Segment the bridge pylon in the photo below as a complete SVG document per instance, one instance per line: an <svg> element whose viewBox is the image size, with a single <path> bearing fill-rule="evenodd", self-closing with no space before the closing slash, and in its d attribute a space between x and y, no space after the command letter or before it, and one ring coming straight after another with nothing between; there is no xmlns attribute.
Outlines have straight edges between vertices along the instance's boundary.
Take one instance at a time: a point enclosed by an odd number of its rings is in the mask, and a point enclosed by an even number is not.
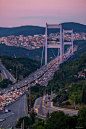
<svg viewBox="0 0 86 129"><path fill-rule="evenodd" d="M64 53L64 46L67 45L72 45L72 55L73 53L73 29L71 30L64 30L63 28L63 55ZM64 41L64 34L66 33L70 33L71 35L71 41L67 42Z"/></svg>
<svg viewBox="0 0 86 129"><path fill-rule="evenodd" d="M48 24L46 23L45 37L45 65L47 65L47 48L59 48L60 50L60 63L62 63L62 24ZM56 44L48 44L47 41L47 29L50 28L59 28L60 30L60 42L59 42Z"/></svg>

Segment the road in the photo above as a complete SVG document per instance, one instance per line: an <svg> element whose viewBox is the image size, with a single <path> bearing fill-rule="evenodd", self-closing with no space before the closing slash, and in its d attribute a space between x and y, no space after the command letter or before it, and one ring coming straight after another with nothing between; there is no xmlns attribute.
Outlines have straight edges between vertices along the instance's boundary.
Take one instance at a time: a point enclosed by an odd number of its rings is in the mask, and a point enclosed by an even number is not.
<svg viewBox="0 0 86 129"><path fill-rule="evenodd" d="M78 114L78 110L63 108L53 106L52 99L52 98L56 96L54 93L53 95L51 95L47 96L47 95L43 97L41 97L38 99L37 100L34 106L34 108L35 110L38 106L38 111L37 116L39 117L40 115L40 118L45 118L46 120L46 115L48 112L51 113L54 111L62 111L66 114L71 115L69 116L77 115ZM48 97L50 97L50 101L49 102ZM44 98L44 105L42 102ZM47 104L47 102L48 102L48 103Z"/></svg>
<svg viewBox="0 0 86 129"><path fill-rule="evenodd" d="M26 98L26 94L24 95L18 100L12 104L7 107L10 111L11 109L11 112L7 113L2 113L0 116L0 118L4 118L7 120L0 123L0 127L5 128L15 127L15 125L19 119L20 118L24 116L27 116L27 105Z"/></svg>
<svg viewBox="0 0 86 129"><path fill-rule="evenodd" d="M37 100L36 100L33 108L35 110L35 109L38 109L38 113L37 113L37 116L40 116L40 118L46 117L45 113L43 113L43 108L42 107L43 105L45 106L46 110L49 105L51 107L51 101L53 97L55 97L56 95L49 95L50 98L50 101L48 101L48 96L47 95L44 95L43 97L38 98ZM47 103L46 102L48 101L48 106L47 106ZM43 101L45 101L43 102ZM43 104L44 103L44 104Z"/></svg>
<svg viewBox="0 0 86 129"><path fill-rule="evenodd" d="M48 82L49 80L53 78L54 74L54 72L58 70L59 68L60 61L60 57L58 56L52 60L46 65L42 66L39 70L38 68L37 71L36 71L20 82L19 82L16 84L15 84L11 87L5 89L5 92L7 90L11 90L11 88L15 88L25 86L23 85L28 85L28 81L32 87L33 86L37 84L35 83L38 83L43 86L45 86ZM64 60L62 61L66 60L65 57L66 58L66 55L64 55L63 58L64 59ZM69 57L68 55L67 59L70 58ZM69 51L68 49L67 56ZM4 92L4 90L1 91Z"/></svg>
<svg viewBox="0 0 86 129"><path fill-rule="evenodd" d="M3 66L1 62L0 63L0 67L2 78L3 79L8 79L8 77L10 81L11 80L14 84L16 82L15 78L11 75L7 69Z"/></svg>
<svg viewBox="0 0 86 129"><path fill-rule="evenodd" d="M39 85L45 85L52 77L53 79L54 72L59 69L59 61L60 61L59 57L56 57L56 58L49 62L47 66L45 65L39 69L35 72L30 75L26 78L20 82L16 84L15 84L11 87L5 89L1 91L0 92L1 96L2 94L2 103L4 103L0 106L4 106L2 105L7 103L6 102L3 98L4 98L4 94L6 96L8 96L9 92L11 94L13 94L13 90L12 92L13 89L17 90L18 87L18 89L22 88L23 90L24 86L28 85L28 81L32 87L33 86L37 83L41 84ZM27 111L26 107L28 107L23 105L25 105L24 102L24 98L20 97L22 98L20 99L13 104L9 106L9 109L12 110L12 114L10 114L10 116L5 119L7 120L1 123L0 124L1 127L9 127L14 126L18 119L19 118L27 114L24 112ZM38 114L39 114L43 115L42 100L44 98L40 98L42 99L38 99L40 100L38 101L36 106L39 105L40 105L40 108L38 110ZM47 107L46 103L44 103L45 108L45 112L46 111L53 111L57 109L52 109L54 108L50 107L51 103L49 101L49 105ZM45 98L45 102L47 100L47 98ZM7 100L8 102L10 101L8 100ZM46 114L48 112L44 113ZM0 117L3 118L3 117L4 116ZM11 122L8 121L12 120L11 121ZM11 99L13 99L12 97ZM8 94L5 94L6 93ZM25 107L22 107L23 106ZM23 113L20 113L21 112Z"/></svg>

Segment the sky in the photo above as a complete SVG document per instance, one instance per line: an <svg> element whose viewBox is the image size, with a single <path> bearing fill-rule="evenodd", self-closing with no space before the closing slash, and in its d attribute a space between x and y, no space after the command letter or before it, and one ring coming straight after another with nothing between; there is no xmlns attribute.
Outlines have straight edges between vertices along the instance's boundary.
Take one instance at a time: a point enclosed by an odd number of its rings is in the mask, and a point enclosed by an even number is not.
<svg viewBox="0 0 86 129"><path fill-rule="evenodd" d="M59 24L65 22L75 22L80 23L86 25L86 0L0 0L0 27L14 27L27 25L44 26L45 28L46 23L51 24Z"/></svg>

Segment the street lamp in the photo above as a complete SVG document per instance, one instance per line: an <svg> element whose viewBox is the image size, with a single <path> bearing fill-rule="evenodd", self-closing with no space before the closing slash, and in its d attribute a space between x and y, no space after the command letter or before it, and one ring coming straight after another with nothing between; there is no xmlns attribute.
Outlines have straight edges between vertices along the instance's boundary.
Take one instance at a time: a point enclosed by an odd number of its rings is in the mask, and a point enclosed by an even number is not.
<svg viewBox="0 0 86 129"><path fill-rule="evenodd" d="M51 96L52 94L52 85L51 87Z"/></svg>
<svg viewBox="0 0 86 129"><path fill-rule="evenodd" d="M16 67L16 83L17 81L17 65Z"/></svg>
<svg viewBox="0 0 86 129"><path fill-rule="evenodd" d="M74 102L74 108L76 111L75 100L77 95L75 93Z"/></svg>
<svg viewBox="0 0 86 129"><path fill-rule="evenodd" d="M48 85L47 87L47 98L48 96Z"/></svg>
<svg viewBox="0 0 86 129"><path fill-rule="evenodd" d="M29 93L29 115L31 111L31 92L30 83L28 81Z"/></svg>

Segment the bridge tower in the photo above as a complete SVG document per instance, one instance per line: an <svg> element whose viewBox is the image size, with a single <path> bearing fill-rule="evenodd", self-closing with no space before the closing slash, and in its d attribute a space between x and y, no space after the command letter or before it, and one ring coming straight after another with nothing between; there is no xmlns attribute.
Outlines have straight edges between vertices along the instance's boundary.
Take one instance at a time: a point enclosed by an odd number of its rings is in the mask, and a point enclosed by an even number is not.
<svg viewBox="0 0 86 129"><path fill-rule="evenodd" d="M47 24L46 22L46 25L45 36L46 34L45 39L45 65L47 65L47 48L59 48L60 50L60 63L62 63L62 25L60 24ZM60 40L59 44L47 44L47 29L50 28L59 28L60 30Z"/></svg>
<svg viewBox="0 0 86 129"><path fill-rule="evenodd" d="M63 55L64 53L64 46L67 45L72 45L72 55L73 53L73 29L71 30L64 30L63 28ZM64 39L64 34L66 33L70 33L71 35L71 41L69 42L65 42Z"/></svg>

